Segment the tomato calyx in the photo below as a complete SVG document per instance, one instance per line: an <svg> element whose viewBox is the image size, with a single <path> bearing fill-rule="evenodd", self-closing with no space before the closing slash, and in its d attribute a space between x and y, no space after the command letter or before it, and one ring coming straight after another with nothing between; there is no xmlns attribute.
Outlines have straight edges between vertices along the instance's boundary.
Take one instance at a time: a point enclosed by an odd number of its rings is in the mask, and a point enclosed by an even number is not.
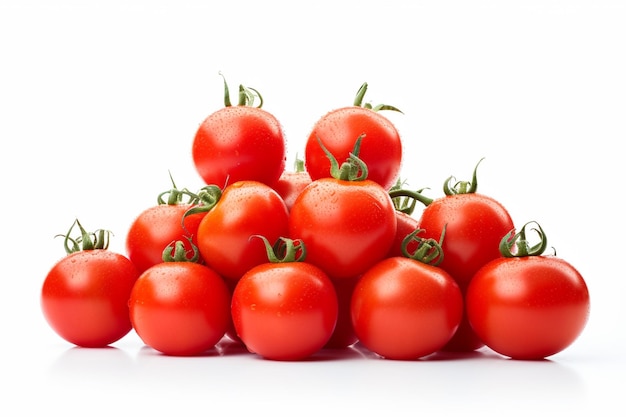
<svg viewBox="0 0 626 417"><path fill-rule="evenodd" d="M192 248L191 250L187 250L183 241L176 241L167 246L162 253L162 258L163 262L186 262L199 263L200 258L200 254L197 246L193 244L191 237L186 237L190 244Z"/></svg>
<svg viewBox="0 0 626 417"><path fill-rule="evenodd" d="M103 229L98 229L94 232L87 232L80 223L78 219L75 219L66 235L57 235L56 237L64 237L64 248L67 255L75 252L99 249L108 249L109 245L111 232ZM75 226L79 227L80 235L75 238L70 237Z"/></svg>
<svg viewBox="0 0 626 417"><path fill-rule="evenodd" d="M263 104L263 98L259 92L255 89L250 87L246 87L240 84L239 87L238 101L237 106L248 106L257 108L261 108ZM225 107L231 107L232 105L230 97L230 93L228 85L224 76L220 73L224 82L224 103ZM259 100L259 105L253 106L254 102L257 97Z"/></svg>
<svg viewBox="0 0 626 417"><path fill-rule="evenodd" d="M274 263L302 262L306 257L306 249L304 243L301 239L291 239L283 237L278 238L276 242L272 245L267 238L261 235L253 235L249 238L259 238L263 240L269 262Z"/></svg>
<svg viewBox="0 0 626 417"><path fill-rule="evenodd" d="M547 238L545 233L537 221L530 221L523 225L519 232L517 233L513 230L506 234L502 239L499 246L500 251L503 256L508 258L517 257L539 256L543 254L547 247ZM532 245L527 237L527 228L533 224L537 226L530 229L532 230L539 239L538 243Z"/></svg>
<svg viewBox="0 0 626 417"><path fill-rule="evenodd" d="M417 261L434 266L438 265L443 261L444 255L442 245L446 229L444 225L439 241L432 238L427 239L417 236L422 232L426 230L418 228L406 236L403 240L401 246L401 251L404 256ZM418 243L414 251L409 253L408 248L409 244L414 241Z"/></svg>
<svg viewBox="0 0 626 417"><path fill-rule="evenodd" d="M416 196L421 194L426 188L420 189L414 192L402 193L403 189L404 182L399 178L395 185L390 188L389 192L390 196L397 191L396 195L392 199L393 204L396 211L404 213L408 215L412 215L415 210L416 205L419 200Z"/></svg>
<svg viewBox="0 0 626 417"><path fill-rule="evenodd" d="M170 172L169 174L172 184L172 188L159 194L157 197L157 201L158 205L172 205L185 204L184 197L188 197L188 204L196 204L198 201L198 196L194 193L188 190L187 188L179 189L176 185Z"/></svg>
<svg viewBox="0 0 626 417"><path fill-rule="evenodd" d="M467 194L476 193L478 185L477 178L477 169L480 162L485 158L481 158L476 165L473 171L472 177L472 181L459 181L453 184L452 186L452 182L455 181L455 176L450 176L445 182L443 188L445 195L449 196L450 195Z"/></svg>
<svg viewBox="0 0 626 417"><path fill-rule="evenodd" d="M182 219L183 225L186 217L193 214L208 212L215 206L222 196L222 189L216 185L206 185L199 190L196 194L191 193L189 194L194 196L191 202L194 205L188 209L184 214Z"/></svg>
<svg viewBox="0 0 626 417"><path fill-rule="evenodd" d="M353 148L345 162L340 167L337 160L325 146L320 138L317 136L317 140L330 162L330 176L338 180L347 181L362 181L368 178L368 168L364 161L358 157L362 140L365 134L361 134L357 139Z"/></svg>
<svg viewBox="0 0 626 417"><path fill-rule="evenodd" d="M357 93L354 100L353 105L357 107L361 107L372 110L377 112L383 110L389 110L398 112L403 113L401 110L393 106L384 104L379 104L374 106L370 103L363 103L363 100L368 87L367 81L361 85Z"/></svg>

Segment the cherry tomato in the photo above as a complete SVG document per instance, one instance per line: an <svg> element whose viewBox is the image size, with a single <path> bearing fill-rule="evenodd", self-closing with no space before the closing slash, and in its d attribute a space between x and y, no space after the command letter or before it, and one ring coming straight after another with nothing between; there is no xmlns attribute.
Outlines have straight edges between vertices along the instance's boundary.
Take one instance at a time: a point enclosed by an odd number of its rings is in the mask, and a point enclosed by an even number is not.
<svg viewBox="0 0 626 417"><path fill-rule="evenodd" d="M130 319L136 332L145 344L166 355L179 356L197 355L206 352L217 344L225 334L230 322L230 293L226 284L222 277L210 268L191 260L176 258L154 265L141 274L132 289L129 302ZM176 251L185 252L185 246L179 241Z"/></svg>
<svg viewBox="0 0 626 417"><path fill-rule="evenodd" d="M417 359L437 352L449 341L457 329L463 314L463 296L457 283L447 272L435 265L408 257L403 256L384 259L365 272L354 289L351 304L351 312L354 329L360 343L373 352L385 358L403 360Z"/></svg>
<svg viewBox="0 0 626 417"><path fill-rule="evenodd" d="M204 216L202 212L185 216L186 212L195 205L195 196L185 190L179 190L175 187L170 191L159 195L157 200L158 204L148 208L139 214L130 225L126 238L126 252L128 257L137 267L141 273L151 266L162 262L162 253L172 242L183 241L188 237L192 238L191 242L197 246L197 230L200 222ZM189 197L189 201L182 201L185 195ZM163 198L169 193L168 199Z"/></svg>
<svg viewBox="0 0 626 417"><path fill-rule="evenodd" d="M543 242L514 255L510 250L514 245L518 248L528 248L525 232L528 222L517 235L507 234L502 241L503 257L489 262L479 270L469 284L466 296L468 318L474 331L489 348L503 355L516 359L541 359L560 352L572 344L582 332L588 320L590 305L589 292L585 281L579 272L568 262L553 255L542 255L546 246L545 234L539 225L537 230Z"/></svg>
<svg viewBox="0 0 626 417"><path fill-rule="evenodd" d="M192 145L192 158L197 171L206 184L223 186L242 180L254 180L270 185L274 185L284 170L286 155L286 143L281 124L274 115L261 108L262 102L256 107L252 106L256 90L240 86L239 105L231 106L226 80L224 81L225 91L225 106L206 117L197 130Z"/></svg>
<svg viewBox="0 0 626 417"><path fill-rule="evenodd" d="M322 140L327 148L336 159L344 158L352 150L356 138L364 134L360 157L368 167L368 178L388 190L395 184L400 171L402 159L402 142L399 132L391 121L380 113L380 110L389 110L400 111L393 106L384 105L374 107L362 105L363 97L367 89L367 83L364 83L359 90L353 106L343 107L335 109L322 116L314 125L305 145L305 166L312 180L327 177L331 166L325 152L318 144L318 139Z"/></svg>
<svg viewBox="0 0 626 417"><path fill-rule="evenodd" d="M387 191L376 182L367 179L367 167L363 164L365 171L353 169L355 164L361 164L358 149L359 138L351 158L339 168L335 160L332 176L316 180L303 190L292 206L289 219L289 235L304 240L307 246L307 261L321 268L333 279L350 279L359 275L385 256L388 252L396 233L396 218L394 206ZM356 175L357 170L363 174Z"/></svg>
<svg viewBox="0 0 626 417"><path fill-rule="evenodd" d="M205 263L226 279L237 281L246 272L254 266L267 262L267 255L263 242L257 239L250 239L254 235L261 235L272 241L288 234L288 221L289 213L284 201L276 191L266 184L255 181L239 181L226 187L218 201L205 215L198 228L197 235L200 254Z"/></svg>
<svg viewBox="0 0 626 417"><path fill-rule="evenodd" d="M236 286L232 297L231 312L236 332L249 350L267 359L278 360L299 360L309 357L324 347L330 338L337 322L338 310L337 296L330 278L319 268L305 261L287 261L283 262L268 262L254 267L241 277Z"/></svg>
<svg viewBox="0 0 626 417"><path fill-rule="evenodd" d="M51 269L44 280L41 292L41 305L44 316L51 328L60 336L67 341L78 346L92 348L104 347L117 341L129 333L132 328L129 318L128 300L133 285L139 274L133 263L125 256L108 250L108 232L100 230L93 234L88 234L76 220L65 237L67 255L59 260ZM77 239L72 239L70 235L75 224L79 227L82 235Z"/></svg>

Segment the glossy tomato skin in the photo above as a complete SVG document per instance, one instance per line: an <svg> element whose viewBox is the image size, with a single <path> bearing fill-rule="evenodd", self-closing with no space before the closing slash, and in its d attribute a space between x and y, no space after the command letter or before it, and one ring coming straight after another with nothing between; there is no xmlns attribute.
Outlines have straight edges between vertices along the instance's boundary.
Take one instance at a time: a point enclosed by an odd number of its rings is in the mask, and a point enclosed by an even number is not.
<svg viewBox="0 0 626 417"><path fill-rule="evenodd" d="M320 269L306 262L287 262L285 263L268 263L257 266L246 273L238 282L233 293L231 312L237 334L249 350L267 359L276 360L298 360L306 358L323 348L331 336L337 322L338 310L337 296L329 277Z"/></svg>
<svg viewBox="0 0 626 417"><path fill-rule="evenodd" d="M302 190L312 182L309 174L305 171L285 171L281 176L273 188L278 192L285 202L286 206L290 210L294 202Z"/></svg>
<svg viewBox="0 0 626 417"><path fill-rule="evenodd" d="M137 267L141 273L155 264L163 262L161 253L173 242L181 241L188 244L187 237L191 238L194 245L197 245L197 229L205 213L196 213L185 217L183 229L183 216L187 210L191 208L192 204L161 204L148 208L142 212L134 219L129 228L126 239L126 252L128 257Z"/></svg>
<svg viewBox="0 0 626 417"><path fill-rule="evenodd" d="M294 238L302 239L306 244L307 252L307 261L319 267L334 279L348 279L358 276L386 255L395 236L397 227L395 209L389 195L378 183L369 180L357 181L345 181L332 178L322 178L313 182L303 190L294 203L289 216L289 234Z"/></svg>
<svg viewBox="0 0 626 417"><path fill-rule="evenodd" d="M499 245L501 238L514 229L513 221L507 209L495 199L485 195L473 193L446 196L435 200L424 209L420 217L419 226L425 231L420 235L425 238L432 238L439 241L445 225L445 235L442 245L444 257L439 266L452 275L463 290L465 288L477 270L489 261L500 257Z"/></svg>
<svg viewBox="0 0 626 417"><path fill-rule="evenodd" d="M338 316L336 325L332 335L324 347L328 349L343 349L354 345L359 341L353 328L350 307L352 295L355 287L360 277L348 279L330 279L333 283L338 299Z"/></svg>
<svg viewBox="0 0 626 417"><path fill-rule="evenodd" d="M363 107L351 106L336 109L329 112L320 118L313 127L305 145L305 166L313 180L328 177L331 165L328 158L318 142L318 137L339 163L344 162L353 148L358 137L365 134L362 140L359 156L368 167L368 179L377 182L384 188L388 190L396 183L401 167L403 152L401 137L393 123L379 112Z"/></svg>
<svg viewBox="0 0 626 417"><path fill-rule="evenodd" d="M286 157L286 143L281 124L274 115L260 108L240 105L241 106L227 106L209 115L198 128L192 144L192 157L197 171L206 184L224 187L228 184L243 180L254 180L273 186L284 170Z"/></svg>
<svg viewBox="0 0 626 417"><path fill-rule="evenodd" d="M128 300L133 286L140 273L126 256L104 249L95 249L74 252L61 259L51 268L44 281L41 292L41 305L43 313L48 323L57 334L67 341L78 346L92 348L104 347L117 341L129 333L132 328L129 316Z"/></svg>
<svg viewBox="0 0 626 417"><path fill-rule="evenodd" d="M572 344L582 332L588 319L590 304L589 291L583 278L575 268L565 261L554 256L530 256L526 257L503 258L492 261L479 270L470 283L466 295L468 318L475 332L489 348L509 358L530 360L545 358L560 352Z"/></svg>
<svg viewBox="0 0 626 417"><path fill-rule="evenodd" d="M418 219L406 213L400 211L396 211L397 229L395 237L388 253L386 257L403 256L402 247L404 239L418 228L419 224ZM417 242L410 242L407 246L408 253L413 253L417 246Z"/></svg>
<svg viewBox="0 0 626 417"><path fill-rule="evenodd" d="M202 354L216 345L225 334L230 322L230 293L222 277L208 267L192 262L166 262L156 265L143 272L134 285L129 301L131 321L136 332L145 344L164 354L174 356L186 356Z"/></svg>
<svg viewBox="0 0 626 417"><path fill-rule="evenodd" d="M353 326L361 344L373 352L387 359L406 360L418 359L436 352L448 342L455 332L461 320L463 308L463 298L459 287L452 277L440 268L405 257L394 257L385 259L374 266L365 273L357 284L352 297L351 307Z"/></svg>
<svg viewBox="0 0 626 417"><path fill-rule="evenodd" d="M289 213L284 201L276 191L267 185L256 181L240 181L225 188L219 201L203 218L198 229L198 248L205 263L226 279L236 281L246 272L254 266L267 262L267 253L262 239L250 239L254 235L261 235L271 242L288 235L288 221Z"/></svg>

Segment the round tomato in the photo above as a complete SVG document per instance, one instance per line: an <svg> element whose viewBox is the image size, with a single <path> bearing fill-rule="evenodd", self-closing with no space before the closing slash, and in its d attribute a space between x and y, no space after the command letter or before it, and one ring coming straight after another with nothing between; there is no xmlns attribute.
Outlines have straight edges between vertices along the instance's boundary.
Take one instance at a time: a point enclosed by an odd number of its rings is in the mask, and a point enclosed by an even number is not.
<svg viewBox="0 0 626 417"><path fill-rule="evenodd" d="M103 347L115 342L125 336L132 328L129 318L128 300L133 285L139 274L134 264L125 256L108 250L108 236L103 240L98 240L107 232L99 231L94 234L87 234L77 220L73 225L79 225L82 235L80 239L73 240L69 237L71 230L66 237L66 250L68 254L54 265L48 273L44 281L41 292L41 306L45 318L53 330L65 340L78 346L92 348ZM73 246L68 246L68 242L72 242Z"/></svg>
<svg viewBox="0 0 626 417"><path fill-rule="evenodd" d="M253 268L241 277L236 286L232 296L231 312L234 325L238 335L249 350L267 359L278 360L299 360L309 357L324 347L330 338L337 322L338 312L338 302L336 293L330 278L319 268L302 260L289 262L267 262Z"/></svg>
<svg viewBox="0 0 626 417"><path fill-rule="evenodd" d="M330 176L316 180L304 189L294 203L289 216L289 235L304 240L307 246L307 261L321 268L333 279L350 279L358 276L374 264L386 256L394 239L397 226L394 206L388 192L376 182L368 179L368 168L358 156L359 138L348 162L343 163L340 168L332 156L333 162Z"/></svg>
<svg viewBox="0 0 626 417"><path fill-rule="evenodd" d="M267 254L263 242L258 239L250 239L254 235L261 235L270 240L277 240L280 236L288 236L288 221L289 213L284 201L276 191L267 185L256 181L238 181L226 187L218 201L205 215L198 228L197 235L200 254L205 263L225 278L236 281L246 272L254 266L267 262Z"/></svg>
<svg viewBox="0 0 626 417"><path fill-rule="evenodd" d="M145 344L166 355L179 356L187 356L200 354L214 347L226 333L230 322L230 293L226 284L222 277L210 268L192 261L164 261L151 267L141 274L132 289L129 304L131 321L137 334ZM185 250L182 246L178 250Z"/></svg>
<svg viewBox="0 0 626 417"><path fill-rule="evenodd" d="M387 359L409 360L423 357L438 351L449 341L459 326L463 310L463 299L461 291L452 277L441 268L406 257L394 257L384 259L365 272L355 287L351 303L351 312L354 329L360 343L371 351Z"/></svg>
<svg viewBox="0 0 626 417"><path fill-rule="evenodd" d="M540 244L530 251L524 250L514 256L505 245L514 245L518 248L525 245L524 230L528 224L522 228L521 235L506 235L503 239L504 257L491 261L479 270L469 284L466 296L468 319L475 332L487 346L496 352L514 359L541 359L560 352L572 344L582 332L588 320L590 305L589 291L583 277L571 264L553 255L542 255L545 244ZM545 242L543 230L539 227L538 231Z"/></svg>
<svg viewBox="0 0 626 417"><path fill-rule="evenodd" d="M318 139L322 140L327 148L336 159L344 159L352 149L358 137L363 135L363 141L359 157L367 164L369 172L368 178L388 190L394 185L398 177L401 166L403 152L401 137L394 124L378 111L383 110L399 110L393 107L385 105L374 107L362 105L362 99L368 86L364 83L358 93L354 105L335 109L322 116L314 125L305 145L305 166L312 180L327 177L331 166L325 151L319 146Z"/></svg>
<svg viewBox="0 0 626 417"><path fill-rule="evenodd" d="M257 90L241 87L239 105L231 106L227 86L225 80L225 106L206 117L197 130L192 145L192 157L197 171L206 184L223 186L242 180L254 180L273 186L285 169L286 143L281 124L274 115L262 109L261 105L253 107L250 99Z"/></svg>
<svg viewBox="0 0 626 417"><path fill-rule="evenodd" d="M184 241L187 237L191 237L191 242L197 246L197 229L205 213L201 212L185 215L195 204L195 196L183 190L173 189L169 191L169 199L164 199L165 193L159 195L157 205L148 208L139 214L130 225L126 238L126 252L128 257L137 267L141 273L151 266L162 262L163 251L173 242ZM185 194L191 199L187 203L182 199Z"/></svg>

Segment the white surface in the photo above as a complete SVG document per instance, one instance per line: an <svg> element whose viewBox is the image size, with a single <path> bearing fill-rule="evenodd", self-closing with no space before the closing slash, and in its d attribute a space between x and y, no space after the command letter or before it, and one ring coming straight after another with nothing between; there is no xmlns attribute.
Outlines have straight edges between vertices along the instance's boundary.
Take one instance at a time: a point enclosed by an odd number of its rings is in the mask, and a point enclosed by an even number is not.
<svg viewBox="0 0 626 417"><path fill-rule="evenodd" d="M2 415L28 415L40 409L55 415L121 415L140 414L212 415L218 412L306 415L398 411L405 415L444 415L452 411L468 415L588 415L603 408L602 415L624 415L623 391L625 376L624 296L626 289L623 262L624 206L622 193L626 103L626 4L619 1L528 1L418 2L393 1L241 2L103 2L98 4L64 0L0 3L0 135L3 145L0 162L4 199L0 242L4 268L0 285ZM497 198L508 207L517 224L539 220L558 254L581 270L591 291L591 317L585 332L570 348L544 362L510 362L487 351L469 357L403 362L379 360L360 349L337 354L325 352L310 361L287 363L268 362L225 345L206 357L172 358L157 355L131 334L107 350L82 350L64 343L45 324L39 306L39 289L48 270L63 254L62 242L53 236L65 232L76 216L88 229L107 228L115 232L111 249L122 250L126 227L139 211L154 203L158 193L170 187L168 169L180 187L196 188L201 184L190 162L190 142L201 119L222 106L221 70L233 87L241 83L261 90L266 108L281 120L288 135L290 159L298 153L314 121L329 109L350 104L361 82L369 82L368 101L392 104L404 110L404 115L389 114L402 133L407 149L403 175L414 188L431 187L431 196L439 196L442 182L450 175L469 180L474 164L484 156L479 172L479 191Z"/></svg>

